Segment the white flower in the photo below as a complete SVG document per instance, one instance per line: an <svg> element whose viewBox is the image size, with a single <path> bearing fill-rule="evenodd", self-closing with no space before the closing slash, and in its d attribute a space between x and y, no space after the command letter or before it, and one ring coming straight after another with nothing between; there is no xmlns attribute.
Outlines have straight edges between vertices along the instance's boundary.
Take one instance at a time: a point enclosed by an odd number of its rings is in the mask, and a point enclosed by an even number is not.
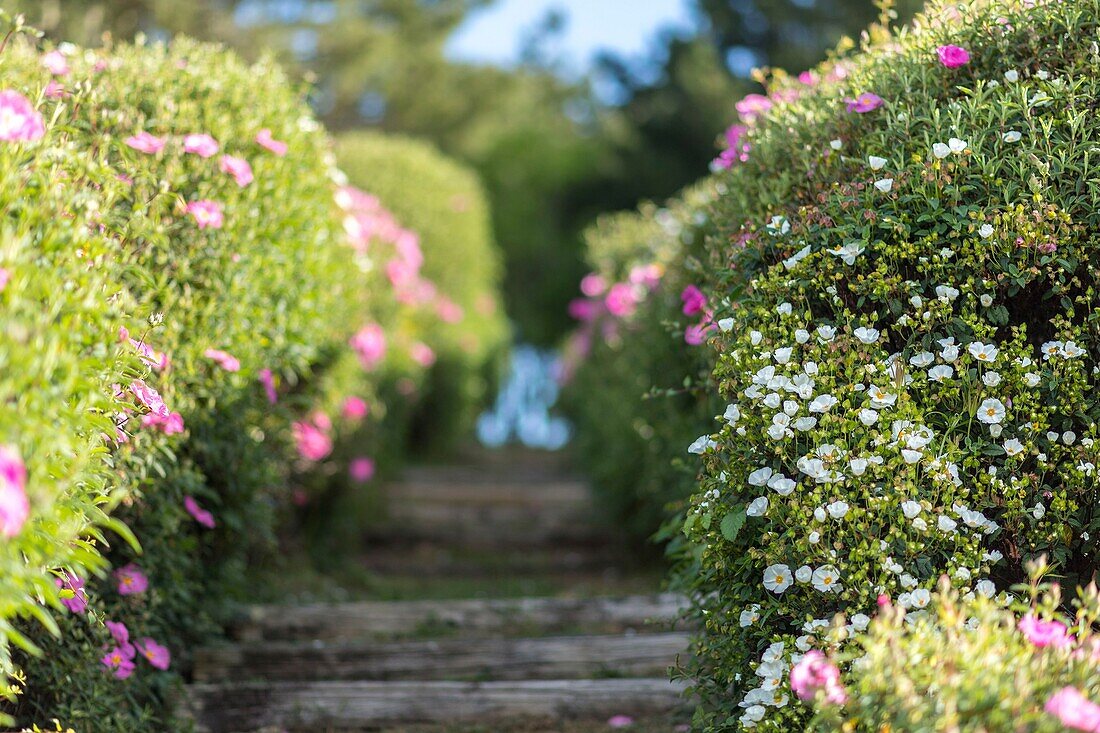
<svg viewBox="0 0 1100 733"><path fill-rule="evenodd" d="M757 517L762 516L766 513L769 506L769 501L767 497L759 497L751 502L746 509L746 515L752 517Z"/></svg>
<svg viewBox="0 0 1100 733"><path fill-rule="evenodd" d="M1014 438L1004 441L1003 448L1009 457L1018 455L1024 451L1024 447L1020 440Z"/></svg>
<svg viewBox="0 0 1100 733"><path fill-rule="evenodd" d="M1086 353L1084 349L1080 348L1076 343L1072 341L1066 342L1061 350L1061 355L1065 358L1069 359L1082 356Z"/></svg>
<svg viewBox="0 0 1100 733"><path fill-rule="evenodd" d="M824 325L818 327L816 331L818 339L821 343L826 343L831 341L834 339L836 332L836 327Z"/></svg>
<svg viewBox="0 0 1100 733"><path fill-rule="evenodd" d="M877 171L883 168L887 164L888 160L884 158L876 156L869 156L868 161L869 165L872 170Z"/></svg>
<svg viewBox="0 0 1100 733"><path fill-rule="evenodd" d="M830 516L834 519L841 519L849 512L849 506L846 502L839 500L828 505L826 508Z"/></svg>
<svg viewBox="0 0 1100 733"><path fill-rule="evenodd" d="M986 424L996 424L1001 422L1004 418L1006 413L1006 409L1004 405L999 399L993 398L988 398L983 401L979 407L977 415L978 420Z"/></svg>
<svg viewBox="0 0 1100 733"><path fill-rule="evenodd" d="M917 501L907 500L901 504L901 508L905 517L911 519L912 519L918 516L922 510L922 506Z"/></svg>
<svg viewBox="0 0 1100 733"><path fill-rule="evenodd" d="M766 228L769 233L773 236L776 236L786 234L790 231L790 224L785 216L777 215L772 217Z"/></svg>
<svg viewBox="0 0 1100 733"><path fill-rule="evenodd" d="M723 318L717 322L719 327L722 332L727 332L731 331L734 325L734 318Z"/></svg>
<svg viewBox="0 0 1100 733"><path fill-rule="evenodd" d="M773 470L769 467L763 467L749 474L747 480L750 485L759 486L763 486L767 484L773 473Z"/></svg>
<svg viewBox="0 0 1100 733"><path fill-rule="evenodd" d="M785 645L783 642L776 642L769 645L761 657L762 663L773 663L782 660ZM785 672L781 672L778 676L782 676ZM764 676L777 676L775 675L761 675Z"/></svg>
<svg viewBox="0 0 1100 733"><path fill-rule="evenodd" d="M1076 434L1072 431L1067 431L1062 434L1062 439L1065 444L1070 445L1074 443L1076 439Z"/></svg>
<svg viewBox="0 0 1100 733"><path fill-rule="evenodd" d="M793 306L788 302L784 302L778 306L776 310L779 315L790 315L793 311Z"/></svg>
<svg viewBox="0 0 1100 733"><path fill-rule="evenodd" d="M795 578L798 582L803 583L810 582L813 570L808 565L804 565L795 570Z"/></svg>
<svg viewBox="0 0 1100 733"><path fill-rule="evenodd" d="M864 631L868 626L870 622L870 617L862 613L858 613L850 617L850 622L853 628L857 631Z"/></svg>
<svg viewBox="0 0 1100 733"><path fill-rule="evenodd" d="M979 580L975 585L975 592L980 595L986 598L991 598L996 591L995 584L991 581L987 579Z"/></svg>
<svg viewBox="0 0 1100 733"><path fill-rule="evenodd" d="M968 352L978 361L985 363L994 363L1000 351L992 344L985 344L978 342L973 342L968 347Z"/></svg>
<svg viewBox="0 0 1100 733"><path fill-rule="evenodd" d="M1044 360L1048 360L1056 356L1060 356L1065 343L1058 341L1049 341L1041 345L1040 350L1043 354Z"/></svg>
<svg viewBox="0 0 1100 733"><path fill-rule="evenodd" d="M688 452L694 454L699 455L710 449L716 448L718 444L708 435L702 435L693 442L688 448Z"/></svg>
<svg viewBox="0 0 1100 733"><path fill-rule="evenodd" d="M941 160L951 154L951 150L946 144L937 142L933 144L932 151L935 157Z"/></svg>
<svg viewBox="0 0 1100 733"><path fill-rule="evenodd" d="M797 485L795 481L781 474L774 474L766 485L781 496L786 496L792 493L794 489Z"/></svg>
<svg viewBox="0 0 1100 733"><path fill-rule="evenodd" d="M824 522L826 518L826 513L824 507L816 507L813 513L814 518L819 522Z"/></svg>
<svg viewBox="0 0 1100 733"><path fill-rule="evenodd" d="M909 362L912 366L919 368L925 367L933 363L935 356L930 352L924 351L910 357Z"/></svg>
<svg viewBox="0 0 1100 733"><path fill-rule="evenodd" d="M919 451L911 449L903 449L901 452L902 456L906 463L911 465L919 462L922 457L922 453Z"/></svg>
<svg viewBox="0 0 1100 733"><path fill-rule="evenodd" d="M926 589L916 589L910 593L910 599L911 607L920 609L926 607L929 603L931 599L931 593Z"/></svg>
<svg viewBox="0 0 1100 733"><path fill-rule="evenodd" d="M850 242L832 249L826 250L829 254L839 257L846 265L850 265L854 264L856 258L866 250L860 242Z"/></svg>
<svg viewBox="0 0 1100 733"><path fill-rule="evenodd" d="M957 522L956 522L945 515L939 515L937 522L937 527L944 532L953 532L957 526Z"/></svg>
<svg viewBox="0 0 1100 733"><path fill-rule="evenodd" d="M858 417L861 423L867 426L872 425L878 421L879 415L876 411L864 408L859 411Z"/></svg>
<svg viewBox="0 0 1100 733"><path fill-rule="evenodd" d="M776 362L780 364L788 364L793 353L793 347L784 347L776 349L773 353L773 356Z"/></svg>
<svg viewBox="0 0 1100 733"><path fill-rule="evenodd" d="M994 232L994 227L990 224L987 223L982 225L979 229L979 235L983 238L988 238L992 236Z"/></svg>
<svg viewBox="0 0 1100 733"><path fill-rule="evenodd" d="M886 193L891 190L894 180L891 178L884 178L874 182L874 187L881 192Z"/></svg>
<svg viewBox="0 0 1100 733"><path fill-rule="evenodd" d="M868 391L871 402L871 407L878 409L883 409L893 406L897 400L897 395L889 392L879 387L872 385Z"/></svg>
<svg viewBox="0 0 1100 733"><path fill-rule="evenodd" d="M773 409L779 409L782 402L781 396L777 393L772 393L767 394L763 401L764 406Z"/></svg>
<svg viewBox="0 0 1100 733"><path fill-rule="evenodd" d="M1040 502L1033 507L1031 512L1033 517L1037 520L1041 519L1045 516L1046 510L1045 506Z"/></svg>
<svg viewBox="0 0 1100 733"><path fill-rule="evenodd" d="M1002 380L1001 375L995 371L990 371L983 374L982 379L983 383L987 386L992 387L999 385Z"/></svg>
<svg viewBox="0 0 1100 733"><path fill-rule="evenodd" d="M808 537L808 541L812 544L818 544L820 541L820 532L816 531L812 531Z"/></svg>
<svg viewBox="0 0 1100 733"><path fill-rule="evenodd" d="M979 300L983 307L990 307L994 301L992 295L987 293L981 295Z"/></svg>
<svg viewBox="0 0 1100 733"><path fill-rule="evenodd" d="M953 137L948 140L948 146L951 151L955 153L960 153L966 150L968 146L968 141Z"/></svg>
<svg viewBox="0 0 1100 733"><path fill-rule="evenodd" d="M952 367L947 365L938 365L928 370L928 377L932 380L938 382L943 382L951 378L952 378L954 371Z"/></svg>
<svg viewBox="0 0 1100 733"><path fill-rule="evenodd" d="M1004 73L1005 80L1011 83L1014 83L1018 80L1019 76L1018 72L1013 69Z"/></svg>
<svg viewBox="0 0 1100 733"><path fill-rule="evenodd" d="M831 148L834 150L841 150L843 143L841 139L834 139L829 142Z"/></svg>
<svg viewBox="0 0 1100 733"><path fill-rule="evenodd" d="M989 427L990 436L994 438L998 438L1002 434L1003 428L1000 424L991 424ZM995 468L991 467L991 468L995 473Z"/></svg>
<svg viewBox="0 0 1100 733"><path fill-rule="evenodd" d="M808 431L814 428L818 422L817 418L805 416L795 419L790 426L795 430L802 432Z"/></svg>
<svg viewBox="0 0 1100 733"><path fill-rule="evenodd" d="M849 462L850 468L853 475L859 476L864 474L869 464L868 459L856 458L852 458Z"/></svg>
<svg viewBox="0 0 1100 733"><path fill-rule="evenodd" d="M1029 372L1024 375L1024 380L1025 384L1029 387L1033 387L1038 386L1041 381L1041 375L1033 372Z"/></svg>
<svg viewBox="0 0 1100 733"><path fill-rule="evenodd" d="M834 566L826 565L818 568L812 574L811 581L816 591L823 592L831 592L837 589L840 579L840 573Z"/></svg>
<svg viewBox="0 0 1100 733"><path fill-rule="evenodd" d="M795 332L795 339L798 344L804 344L808 342L810 338L810 334L807 330L803 329L797 329Z"/></svg>
<svg viewBox="0 0 1100 733"><path fill-rule="evenodd" d="M838 403L838 400L830 394L818 395L809 405L807 409L811 412L822 413L826 412Z"/></svg>
<svg viewBox="0 0 1100 733"><path fill-rule="evenodd" d="M739 618L739 625L743 628L750 626L760 619L759 611L760 607L759 604L752 604L749 608L742 611Z"/></svg>
<svg viewBox="0 0 1100 733"><path fill-rule="evenodd" d="M1014 143L1019 142L1022 138L1022 133L1016 130L1011 130L1006 132L1002 136L1002 140L1007 143Z"/></svg>
<svg viewBox="0 0 1100 733"><path fill-rule="evenodd" d="M735 424L741 419L741 413L737 404L729 404L724 412L723 417L731 426Z"/></svg>
<svg viewBox="0 0 1100 733"><path fill-rule="evenodd" d="M814 638L810 635L806 634L807 635L802 635L796 638L795 643L795 647L802 652L808 652L812 647L811 643Z"/></svg>
<svg viewBox="0 0 1100 733"><path fill-rule="evenodd" d="M761 343L763 336L761 332L757 330L750 331L750 342L753 346L757 346Z"/></svg>
<svg viewBox="0 0 1100 733"><path fill-rule="evenodd" d="M770 591L777 594L781 594L791 586L792 582L792 575L789 567L784 564L774 564L765 569L763 576L763 583L765 588Z"/></svg>
<svg viewBox="0 0 1100 733"><path fill-rule="evenodd" d="M936 295L941 302L948 303L952 302L960 295L960 291L953 287L945 285L940 285L935 288Z"/></svg>
<svg viewBox="0 0 1100 733"><path fill-rule="evenodd" d="M853 335L860 341L865 344L871 344L876 342L880 338L880 333L877 329L864 327L860 327L853 331Z"/></svg>

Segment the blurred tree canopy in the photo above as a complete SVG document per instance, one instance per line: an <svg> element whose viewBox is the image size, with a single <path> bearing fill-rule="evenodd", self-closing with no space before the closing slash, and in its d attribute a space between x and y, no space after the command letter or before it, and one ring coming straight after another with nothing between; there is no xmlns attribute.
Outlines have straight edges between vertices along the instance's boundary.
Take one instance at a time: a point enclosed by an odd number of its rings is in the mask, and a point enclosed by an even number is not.
<svg viewBox="0 0 1100 733"><path fill-rule="evenodd" d="M519 64L509 69L448 60L443 47L458 25L470 14L493 0L7 0L4 5L55 38L90 45L135 37L165 38L180 32L232 46L249 59L269 50L313 84L313 105L335 131L365 126L427 138L447 153L472 165L483 178L492 202L495 234L505 256L505 303L523 339L550 345L570 326L565 309L584 271L580 231L600 212L633 207L640 199L662 199L704 174L716 152L715 139L734 117L734 102L757 87L747 73L753 65L781 66L797 72L814 63L845 34L854 34L878 14L870 0L694 0L695 34L662 32L645 60L602 56L590 76L581 79L564 72L550 47L568 20L554 12L526 35Z"/></svg>

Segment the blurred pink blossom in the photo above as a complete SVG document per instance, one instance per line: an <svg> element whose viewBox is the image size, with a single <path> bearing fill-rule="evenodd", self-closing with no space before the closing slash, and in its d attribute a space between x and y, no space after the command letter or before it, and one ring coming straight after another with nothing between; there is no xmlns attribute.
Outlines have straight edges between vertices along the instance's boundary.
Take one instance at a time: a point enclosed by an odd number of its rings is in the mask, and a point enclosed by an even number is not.
<svg viewBox="0 0 1100 733"><path fill-rule="evenodd" d="M43 118L27 98L13 90L2 90L0 94L0 140L28 142L37 141L43 137L45 131Z"/></svg>

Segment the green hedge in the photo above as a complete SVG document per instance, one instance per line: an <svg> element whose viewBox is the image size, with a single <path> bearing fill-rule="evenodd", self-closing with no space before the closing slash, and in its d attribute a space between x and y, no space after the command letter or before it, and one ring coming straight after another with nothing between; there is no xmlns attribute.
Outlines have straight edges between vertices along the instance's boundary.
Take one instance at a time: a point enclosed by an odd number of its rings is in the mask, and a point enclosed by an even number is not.
<svg viewBox="0 0 1100 733"><path fill-rule="evenodd" d="M378 441L382 381L418 383L424 371L399 348L418 339L423 307L400 303L372 257L383 259L392 243L381 243L370 254L358 253L345 228L348 211L336 203L339 180L327 139L279 68L266 60L250 67L225 51L184 40L165 46L116 47L108 55L68 48L47 54L17 33L4 48L5 78L0 104L37 107L45 127L40 140L0 141L0 168L6 212L0 242L5 328L0 337L0 490L0 512L5 534L0 585L0 663L18 682L5 710L25 725L59 719L79 732L177 729L159 706L188 664L188 649L217 630L233 598L250 598L245 569L274 545L274 522L306 475L345 475L351 458L372 454L361 418L340 413L349 397L370 406L368 440ZM119 680L100 658L112 643L104 620L125 623L134 642L151 637L173 655L167 674L137 656L131 676ZM362 327L381 327L391 348L378 364L363 365L349 342ZM122 594L119 583L132 562L149 582L143 593ZM30 520L19 527L20 464L26 465ZM193 205L216 201L222 221ZM151 147L144 131L164 142Z"/></svg>
<svg viewBox="0 0 1100 733"><path fill-rule="evenodd" d="M481 183L470 169L444 156L430 144L408 138L358 130L338 136L336 144L337 159L351 184L371 193L405 226L417 234L424 257L423 273L450 305L449 323L438 320L421 325L424 340L437 355L415 413L410 416L415 450L438 453L456 438L469 434L477 414L490 395L509 337L509 327L498 297L502 263L493 241L488 205Z"/></svg>
<svg viewBox="0 0 1100 733"><path fill-rule="evenodd" d="M638 211L603 216L586 233L587 255L594 272L584 281L588 295L574 302L574 312L585 320L566 348L567 383L562 398L576 429L575 447L606 515L638 543L651 538L686 498L694 485L697 467L684 460L683 448L713 417L718 406L705 376L714 368L711 353L706 347L685 343L685 328L704 320L704 314L684 315L683 290L703 280L703 264L699 258L707 221L706 209L715 194L712 182L697 185L663 207L645 203ZM618 316L608 311L607 300L611 285L641 280L649 267L660 279L650 287L635 285L639 301L631 314Z"/></svg>
<svg viewBox="0 0 1100 733"><path fill-rule="evenodd" d="M712 341L719 353L715 379L732 408L716 430L691 444L706 468L684 524L702 562L686 574L703 625L692 675L704 702L695 723L702 730L802 728L808 708L792 703L785 671L804 650L829 646L824 630L836 612L871 614L881 593L916 611L944 573L963 594L986 584L1001 591L1023 577L1022 560L1044 553L1072 585L1093 573L1100 528L1096 513L1098 319L1096 247L1100 238L1100 191L1091 175L1100 128L1090 110L1100 92L1096 38L1100 15L1096 0L1042 4L971 2L933 6L905 33L871 29L863 49L798 80L775 76L768 97L739 104L745 126L714 210L718 232L708 243L718 267L711 279L721 330ZM738 298L726 297L734 281L748 284Z"/></svg>

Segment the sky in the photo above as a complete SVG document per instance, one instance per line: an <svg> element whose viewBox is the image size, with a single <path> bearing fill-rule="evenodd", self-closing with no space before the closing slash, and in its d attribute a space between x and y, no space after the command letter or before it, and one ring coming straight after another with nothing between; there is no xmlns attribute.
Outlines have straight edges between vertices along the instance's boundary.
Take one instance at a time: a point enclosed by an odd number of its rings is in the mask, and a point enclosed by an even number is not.
<svg viewBox="0 0 1100 733"><path fill-rule="evenodd" d="M596 53L601 50L611 50L628 57L642 54L658 31L667 26L691 28L690 0L497 0L492 6L474 13L456 32L448 44L447 53L453 59L507 65L517 62L524 33L538 24L550 10L562 10L567 17L562 40L553 47L560 51L567 65L579 71L587 69Z"/></svg>

